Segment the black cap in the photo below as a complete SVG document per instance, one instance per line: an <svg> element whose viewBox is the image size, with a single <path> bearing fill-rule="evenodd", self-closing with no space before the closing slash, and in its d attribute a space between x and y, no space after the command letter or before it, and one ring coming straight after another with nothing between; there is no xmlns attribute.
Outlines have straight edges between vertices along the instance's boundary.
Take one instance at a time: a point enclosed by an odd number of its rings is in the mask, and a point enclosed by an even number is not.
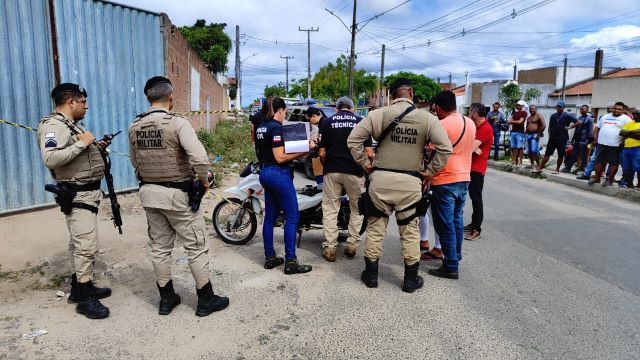
<svg viewBox="0 0 640 360"><path fill-rule="evenodd" d="M146 94L149 89L158 84L162 84L164 83L172 85L171 81L168 79L162 76L155 76L147 80L147 81L144 88L144 93Z"/></svg>
<svg viewBox="0 0 640 360"><path fill-rule="evenodd" d="M58 97L60 94L65 93L70 93L80 95L87 97L87 93L85 89L79 85L71 83L62 83L54 88L51 93L51 97L54 98Z"/></svg>
<svg viewBox="0 0 640 360"><path fill-rule="evenodd" d="M403 86L407 86L412 87L413 83L412 85L412 81L406 78L398 78L391 84L390 89L390 93L391 95L395 95L396 91L401 87Z"/></svg>

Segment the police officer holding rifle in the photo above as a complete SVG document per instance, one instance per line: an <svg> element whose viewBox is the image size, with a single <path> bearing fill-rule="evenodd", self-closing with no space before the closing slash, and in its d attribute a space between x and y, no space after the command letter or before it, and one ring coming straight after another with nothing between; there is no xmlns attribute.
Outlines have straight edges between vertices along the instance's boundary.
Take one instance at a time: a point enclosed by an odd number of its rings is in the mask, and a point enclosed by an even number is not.
<svg viewBox="0 0 640 360"><path fill-rule="evenodd" d="M111 289L95 287L93 281L94 264L98 249L97 212L103 194L100 188L101 180L105 175L105 163L101 155L110 143L109 136L97 143L93 134L85 129L80 122L84 117L88 109L87 102L87 93L79 84L63 83L53 89L51 95L55 105L55 112L41 119L37 132L38 143L44 163L58 184L45 187L49 191L56 193L56 200L65 216L70 235L69 252L74 271L71 282L71 292L68 300L71 304L77 302L76 311L92 319L106 318L109 314L109 309L98 300L111 295ZM119 219L119 212L113 216Z"/></svg>

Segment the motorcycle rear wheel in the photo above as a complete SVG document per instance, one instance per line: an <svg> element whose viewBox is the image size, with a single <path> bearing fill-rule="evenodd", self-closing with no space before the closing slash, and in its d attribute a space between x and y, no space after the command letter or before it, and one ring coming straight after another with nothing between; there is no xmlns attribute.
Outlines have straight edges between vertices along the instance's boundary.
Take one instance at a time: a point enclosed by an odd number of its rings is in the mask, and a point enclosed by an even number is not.
<svg viewBox="0 0 640 360"><path fill-rule="evenodd" d="M234 198L220 201L213 210L212 219L214 229L218 236L223 242L234 245L242 245L246 244L252 239L256 232L257 228L257 219L255 214L252 209L247 209L242 206L242 201ZM232 217L240 217L235 219Z"/></svg>

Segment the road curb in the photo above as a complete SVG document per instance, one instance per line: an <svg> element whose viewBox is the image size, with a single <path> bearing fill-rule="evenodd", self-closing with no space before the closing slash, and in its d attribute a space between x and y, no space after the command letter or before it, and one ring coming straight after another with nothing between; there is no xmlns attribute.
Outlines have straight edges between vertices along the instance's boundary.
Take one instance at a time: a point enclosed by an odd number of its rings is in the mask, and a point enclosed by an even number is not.
<svg viewBox="0 0 640 360"><path fill-rule="evenodd" d="M528 176L533 178L544 179L573 187L579 189L604 195L618 198L638 203L640 203L640 191L631 189L620 188L616 185L607 187L604 187L598 184L589 185L587 181L567 177L560 174L551 174L547 172L541 173L533 173L531 169L523 168L514 168L511 164L493 160L489 160L488 166L494 169L521 175Z"/></svg>

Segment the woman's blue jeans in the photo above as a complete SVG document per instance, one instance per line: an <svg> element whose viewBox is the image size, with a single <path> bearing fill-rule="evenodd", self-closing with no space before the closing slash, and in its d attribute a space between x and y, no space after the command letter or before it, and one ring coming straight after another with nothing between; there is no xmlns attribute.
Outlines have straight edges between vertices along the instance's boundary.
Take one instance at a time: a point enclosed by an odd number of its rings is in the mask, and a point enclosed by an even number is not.
<svg viewBox="0 0 640 360"><path fill-rule="evenodd" d="M468 189L469 182L459 182L441 185L432 185L431 190L433 191L434 199L432 203L432 214L435 232L438 234L444 256L443 264L448 270L457 271L459 262L462 258L463 226L463 211Z"/></svg>
<svg viewBox="0 0 640 360"><path fill-rule="evenodd" d="M276 256L273 239L274 227L280 211L283 210L284 216L284 234L285 256L287 260L296 258L295 249L295 241L299 217L296 191L294 187L292 173L290 168L273 165L263 168L258 179L265 190L265 216L262 230L265 255L268 258Z"/></svg>

